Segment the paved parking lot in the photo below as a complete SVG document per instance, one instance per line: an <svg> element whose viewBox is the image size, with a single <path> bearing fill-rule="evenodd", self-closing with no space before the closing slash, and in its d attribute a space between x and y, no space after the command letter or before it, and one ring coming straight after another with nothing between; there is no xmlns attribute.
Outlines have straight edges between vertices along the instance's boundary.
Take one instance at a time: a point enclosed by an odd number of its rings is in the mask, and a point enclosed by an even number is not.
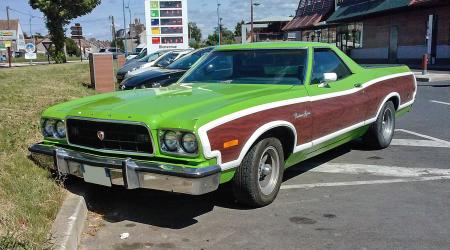
<svg viewBox="0 0 450 250"><path fill-rule="evenodd" d="M450 249L450 83L437 86L420 86L413 112L398 120L395 138L391 147L380 151L368 151L355 142L342 146L324 155L310 160L288 170L279 196L273 204L259 209L245 209L234 202L227 187L222 187L219 191L198 197L143 190L130 191L119 188L111 189L82 183L74 179L69 180L68 186L72 191L84 194L91 213L81 244L81 249L151 249L174 248L203 249L363 249Z"/></svg>

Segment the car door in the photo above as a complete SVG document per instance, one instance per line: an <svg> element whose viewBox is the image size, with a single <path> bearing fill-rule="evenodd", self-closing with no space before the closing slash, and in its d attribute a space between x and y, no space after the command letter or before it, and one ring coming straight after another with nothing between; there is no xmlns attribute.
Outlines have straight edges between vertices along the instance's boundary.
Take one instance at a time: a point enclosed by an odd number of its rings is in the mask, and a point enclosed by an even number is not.
<svg viewBox="0 0 450 250"><path fill-rule="evenodd" d="M319 144L333 138L339 134L354 127L359 123L364 121L365 115L365 107L364 102L366 97L356 76L336 53L331 48L314 48L312 52L312 61L311 78L309 83L306 87L310 98L311 111L313 119L313 130L312 135L315 145ZM326 81L324 73L334 73L337 78L332 81Z"/></svg>

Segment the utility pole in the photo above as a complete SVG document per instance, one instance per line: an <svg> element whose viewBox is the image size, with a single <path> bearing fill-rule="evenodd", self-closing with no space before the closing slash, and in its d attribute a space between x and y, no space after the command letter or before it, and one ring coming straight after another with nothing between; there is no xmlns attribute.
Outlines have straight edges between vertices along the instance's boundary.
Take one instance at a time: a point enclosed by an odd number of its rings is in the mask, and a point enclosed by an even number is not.
<svg viewBox="0 0 450 250"><path fill-rule="evenodd" d="M217 0L217 10L218 22L217 20L218 24L218 44L220 47L221 43L221 23L220 12L220 8L221 4L220 4L219 0Z"/></svg>
<svg viewBox="0 0 450 250"><path fill-rule="evenodd" d="M117 48L116 32L115 27L114 16L110 16L111 22L112 20L112 25L111 29L112 33L112 41L114 41L115 45L113 45Z"/></svg>
<svg viewBox="0 0 450 250"><path fill-rule="evenodd" d="M124 44L125 50L125 54L126 58L128 56L127 45L127 40L126 23L125 6L125 0L122 0L123 6L123 20L125 35Z"/></svg>
<svg viewBox="0 0 450 250"><path fill-rule="evenodd" d="M11 47L8 47L7 50L8 56L8 60L9 68L13 67L12 66L11 59ZM10 21L9 10L9 6L6 7L7 17L7 22L8 30L10 30ZM12 46L12 40L10 45Z"/></svg>

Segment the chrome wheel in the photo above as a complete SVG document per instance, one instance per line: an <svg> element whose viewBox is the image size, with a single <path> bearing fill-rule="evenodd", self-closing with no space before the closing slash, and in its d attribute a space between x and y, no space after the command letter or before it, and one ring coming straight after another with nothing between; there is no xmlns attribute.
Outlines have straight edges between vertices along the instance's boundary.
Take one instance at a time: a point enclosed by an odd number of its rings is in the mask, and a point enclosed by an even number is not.
<svg viewBox="0 0 450 250"><path fill-rule="evenodd" d="M259 162L258 177L258 184L261 191L264 195L270 195L274 190L277 184L279 176L280 170L280 158L278 153L275 147L269 146L264 150L262 154Z"/></svg>
<svg viewBox="0 0 450 250"><path fill-rule="evenodd" d="M394 115L392 111L388 108L384 111L383 115L381 129L382 134L385 139L388 140L391 138L394 130Z"/></svg>

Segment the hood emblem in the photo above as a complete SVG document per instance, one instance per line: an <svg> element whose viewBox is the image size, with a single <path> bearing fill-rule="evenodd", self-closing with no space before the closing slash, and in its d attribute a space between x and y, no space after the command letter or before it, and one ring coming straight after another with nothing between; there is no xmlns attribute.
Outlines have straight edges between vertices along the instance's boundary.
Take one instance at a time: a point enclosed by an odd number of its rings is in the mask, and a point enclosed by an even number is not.
<svg viewBox="0 0 450 250"><path fill-rule="evenodd" d="M103 141L105 137L105 133L102 131L98 131L97 134L98 139L101 141Z"/></svg>

